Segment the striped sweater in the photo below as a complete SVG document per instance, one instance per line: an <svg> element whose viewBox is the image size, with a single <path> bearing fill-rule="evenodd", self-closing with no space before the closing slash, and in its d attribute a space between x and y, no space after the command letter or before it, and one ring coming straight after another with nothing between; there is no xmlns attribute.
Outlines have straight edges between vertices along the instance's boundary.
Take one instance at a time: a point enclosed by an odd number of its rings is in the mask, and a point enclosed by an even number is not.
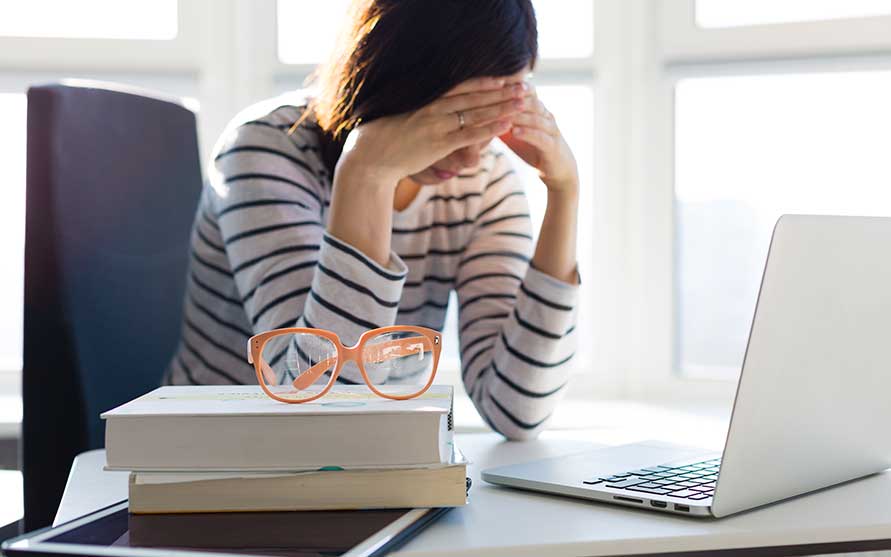
<svg viewBox="0 0 891 557"><path fill-rule="evenodd" d="M352 246L325 232L333 183L320 158L318 132L310 125L287 133L306 105L298 98L286 97L252 106L233 121L216 146L194 225L181 342L163 380L169 384L256 383L255 371L246 361L246 339L259 332L282 327L313 327L335 331L348 347L367 329L396 324L411 324L442 330L451 291L456 291L459 305L459 335L463 383L478 412L493 429L510 438L533 438L544 426L565 387L575 343L574 325L577 288L530 267L533 244L527 199L502 145L494 143L482 155L480 165L436 186L424 187L406 209L394 212L390 261L383 267Z"/></svg>

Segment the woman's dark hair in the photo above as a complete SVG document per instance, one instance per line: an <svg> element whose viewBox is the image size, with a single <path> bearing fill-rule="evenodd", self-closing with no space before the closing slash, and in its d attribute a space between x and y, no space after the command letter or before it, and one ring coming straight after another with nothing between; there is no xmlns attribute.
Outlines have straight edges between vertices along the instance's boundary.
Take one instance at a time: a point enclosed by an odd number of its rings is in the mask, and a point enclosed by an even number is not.
<svg viewBox="0 0 891 557"><path fill-rule="evenodd" d="M347 21L329 61L321 66L311 79L318 89L305 114L314 116L322 132L325 163L332 172L348 132L361 122L368 122L380 117L412 111L430 103L456 85L471 78L485 76L507 76L534 65L537 58L537 25L531 0L353 0Z"/></svg>

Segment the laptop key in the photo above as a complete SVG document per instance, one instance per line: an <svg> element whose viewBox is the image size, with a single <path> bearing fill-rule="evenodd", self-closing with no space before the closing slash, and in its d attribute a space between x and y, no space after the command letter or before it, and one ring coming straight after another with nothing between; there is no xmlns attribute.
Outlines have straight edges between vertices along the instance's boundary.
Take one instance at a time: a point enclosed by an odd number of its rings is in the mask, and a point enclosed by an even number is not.
<svg viewBox="0 0 891 557"><path fill-rule="evenodd" d="M710 494L706 494L702 493L702 494L687 497L688 499L695 500L702 500L710 498L711 496Z"/></svg>
<svg viewBox="0 0 891 557"><path fill-rule="evenodd" d="M643 488L639 486L626 487L627 491L641 492L644 493L663 495L671 493L669 489L659 488Z"/></svg>
<svg viewBox="0 0 891 557"><path fill-rule="evenodd" d="M639 469L631 472L630 473L630 474L635 476L642 477L649 476L649 475L657 473L657 471L650 471L646 469Z"/></svg>
<svg viewBox="0 0 891 557"><path fill-rule="evenodd" d="M600 478L591 478L593 479L583 480L582 483L590 485L594 485L599 484L604 482L604 480Z"/></svg>
<svg viewBox="0 0 891 557"><path fill-rule="evenodd" d="M709 493L713 492L713 488L700 486L696 486L689 488L692 490L701 492L705 492Z"/></svg>
<svg viewBox="0 0 891 557"><path fill-rule="evenodd" d="M694 491L687 489L683 489L683 490L671 492L668 495L672 497L685 498L695 495L701 495L701 492Z"/></svg>
<svg viewBox="0 0 891 557"><path fill-rule="evenodd" d="M646 480L637 478L628 478L630 479L617 480L612 480L605 484L605 487L618 488L623 488L643 483L646 483Z"/></svg>

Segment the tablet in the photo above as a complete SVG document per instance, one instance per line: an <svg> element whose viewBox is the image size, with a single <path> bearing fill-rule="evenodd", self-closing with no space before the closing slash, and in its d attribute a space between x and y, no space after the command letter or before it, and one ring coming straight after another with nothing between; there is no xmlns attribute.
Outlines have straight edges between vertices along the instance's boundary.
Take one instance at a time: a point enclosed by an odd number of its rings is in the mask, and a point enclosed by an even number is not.
<svg viewBox="0 0 891 557"><path fill-rule="evenodd" d="M364 510L136 515L128 514L127 502L123 501L61 525L36 531L7 541L2 547L4 555L11 557L70 555L104 557L176 557L249 556L314 557L319 556L378 557L396 549L450 508Z"/></svg>

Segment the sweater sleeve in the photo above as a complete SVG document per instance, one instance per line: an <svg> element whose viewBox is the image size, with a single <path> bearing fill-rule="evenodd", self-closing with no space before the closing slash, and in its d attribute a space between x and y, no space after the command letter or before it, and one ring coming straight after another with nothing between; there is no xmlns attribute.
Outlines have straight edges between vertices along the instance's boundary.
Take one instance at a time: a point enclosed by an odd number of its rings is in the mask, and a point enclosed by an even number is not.
<svg viewBox="0 0 891 557"><path fill-rule="evenodd" d="M575 350L575 311L578 287L553 278L529 265L533 247L527 198L506 157L500 157L491 182L487 185L473 234L458 270L456 287L458 296L460 337L463 382L477 410L492 428L511 439L525 439L537 436L552 413L567 383L570 362Z"/></svg>
<svg viewBox="0 0 891 557"><path fill-rule="evenodd" d="M224 241L224 247L245 313L254 333L285 327L311 327L335 331L345 345L352 345L366 329L393 324L407 270L402 260L393 252L387 266L380 265L352 246L328 234L322 224L323 209L329 202L329 189L324 186L325 173L313 134L309 132L288 135L283 129L254 122L238 127L230 140L223 143L215 157L211 184L216 196L217 219ZM278 362L291 349L283 345L280 350L272 346L264 352L270 365L279 372ZM342 373L344 382L350 382L353 370L345 368Z"/></svg>

